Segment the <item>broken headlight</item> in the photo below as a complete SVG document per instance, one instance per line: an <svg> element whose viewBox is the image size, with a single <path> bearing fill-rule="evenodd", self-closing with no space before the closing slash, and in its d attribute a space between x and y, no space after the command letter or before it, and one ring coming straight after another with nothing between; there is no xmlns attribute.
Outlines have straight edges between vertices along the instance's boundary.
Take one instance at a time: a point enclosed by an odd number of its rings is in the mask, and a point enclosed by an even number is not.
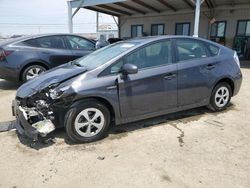
<svg viewBox="0 0 250 188"><path fill-rule="evenodd" d="M71 87L69 86L64 86L66 87L58 88L51 88L49 91L49 95L51 99L56 100L54 99L59 99L65 91L69 89Z"/></svg>

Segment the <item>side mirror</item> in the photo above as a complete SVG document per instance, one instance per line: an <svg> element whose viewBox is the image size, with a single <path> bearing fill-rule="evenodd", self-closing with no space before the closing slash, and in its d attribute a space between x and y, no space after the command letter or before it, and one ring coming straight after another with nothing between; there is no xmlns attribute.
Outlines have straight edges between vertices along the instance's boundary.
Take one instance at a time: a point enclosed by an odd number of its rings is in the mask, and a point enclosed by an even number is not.
<svg viewBox="0 0 250 188"><path fill-rule="evenodd" d="M136 65L130 64L127 64L123 65L121 69L121 73L124 75L134 74L138 73L138 67Z"/></svg>

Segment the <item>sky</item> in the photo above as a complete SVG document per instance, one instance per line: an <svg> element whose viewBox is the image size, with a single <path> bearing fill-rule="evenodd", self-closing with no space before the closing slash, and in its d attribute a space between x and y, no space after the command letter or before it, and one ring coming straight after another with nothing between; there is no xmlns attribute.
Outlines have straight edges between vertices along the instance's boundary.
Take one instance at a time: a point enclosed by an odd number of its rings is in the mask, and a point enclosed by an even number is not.
<svg viewBox="0 0 250 188"><path fill-rule="evenodd" d="M68 33L68 25L67 0L0 0L0 35L4 36L9 35L29 34L48 33ZM74 33L92 33L96 32L96 13L85 9L80 9L73 19L74 27ZM99 20L100 24L109 24L115 27L115 23L112 17L104 14L100 14Z"/></svg>

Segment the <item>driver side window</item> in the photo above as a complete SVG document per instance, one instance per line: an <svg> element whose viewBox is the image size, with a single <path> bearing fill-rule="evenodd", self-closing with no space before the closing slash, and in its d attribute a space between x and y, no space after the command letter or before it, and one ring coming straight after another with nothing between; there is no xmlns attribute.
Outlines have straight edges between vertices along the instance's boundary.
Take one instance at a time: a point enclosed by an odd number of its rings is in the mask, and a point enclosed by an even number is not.
<svg viewBox="0 0 250 188"><path fill-rule="evenodd" d="M171 46L171 41L167 40L168 41L163 41L152 44L151 44L136 51L126 57L125 58L125 62L128 64L133 64L137 66L139 70L141 69L159 66L167 65L172 63Z"/></svg>
<svg viewBox="0 0 250 188"><path fill-rule="evenodd" d="M91 50L95 49L95 45L89 41L80 37L72 36L67 36L67 38L71 47L71 49L76 50Z"/></svg>
<svg viewBox="0 0 250 188"><path fill-rule="evenodd" d="M100 76L105 76L119 73L121 69L121 67L125 64L133 64L137 66L139 70L145 68L161 66L165 65L172 64L171 42L170 40L166 40L164 41L163 41L151 44L133 52L109 67L100 74Z"/></svg>

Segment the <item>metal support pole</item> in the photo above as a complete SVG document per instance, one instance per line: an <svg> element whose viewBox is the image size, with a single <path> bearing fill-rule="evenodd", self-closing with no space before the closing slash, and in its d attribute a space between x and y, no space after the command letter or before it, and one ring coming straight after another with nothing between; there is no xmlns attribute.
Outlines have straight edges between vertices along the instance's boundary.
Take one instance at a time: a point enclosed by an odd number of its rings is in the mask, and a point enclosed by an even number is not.
<svg viewBox="0 0 250 188"><path fill-rule="evenodd" d="M194 33L193 37L198 37L199 33L199 24L200 14L201 0L196 0L196 4L195 17L194 29Z"/></svg>
<svg viewBox="0 0 250 188"><path fill-rule="evenodd" d="M99 32L99 12L96 12L96 31L98 35Z"/></svg>
<svg viewBox="0 0 250 188"><path fill-rule="evenodd" d="M119 16L118 19L118 38L121 38L121 20Z"/></svg>
<svg viewBox="0 0 250 188"><path fill-rule="evenodd" d="M70 2L70 1L67 2L68 6L68 27L69 33L71 33L72 35L73 31L73 22L72 18L73 20L72 13L72 8Z"/></svg>

